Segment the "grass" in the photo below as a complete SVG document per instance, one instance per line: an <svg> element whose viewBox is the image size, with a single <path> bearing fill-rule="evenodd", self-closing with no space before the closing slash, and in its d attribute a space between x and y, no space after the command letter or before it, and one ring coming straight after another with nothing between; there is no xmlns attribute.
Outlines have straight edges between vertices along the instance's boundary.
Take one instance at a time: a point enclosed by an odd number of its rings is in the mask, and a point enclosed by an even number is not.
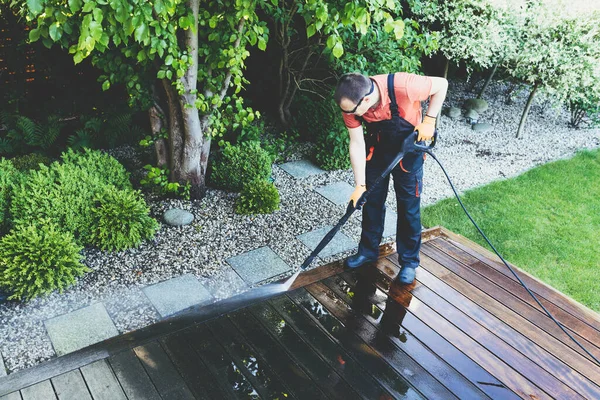
<svg viewBox="0 0 600 400"><path fill-rule="evenodd" d="M547 164L533 169L517 177L467 191L461 198L472 216L504 258L595 311L600 311L600 250L600 150L579 152L575 157ZM441 225L482 245L489 248L464 213L455 198L450 198L423 209L423 223L426 227Z"/></svg>

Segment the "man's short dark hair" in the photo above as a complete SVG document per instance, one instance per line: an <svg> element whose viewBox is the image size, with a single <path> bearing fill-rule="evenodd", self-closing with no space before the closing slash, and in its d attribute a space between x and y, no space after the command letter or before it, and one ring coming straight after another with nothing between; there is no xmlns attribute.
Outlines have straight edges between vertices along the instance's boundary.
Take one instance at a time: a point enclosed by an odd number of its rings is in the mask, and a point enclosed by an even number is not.
<svg viewBox="0 0 600 400"><path fill-rule="evenodd" d="M357 73L349 73L341 76L338 82L334 95L334 99L338 105L340 104L342 99L345 98L356 104L368 93L372 85L371 81L367 76Z"/></svg>

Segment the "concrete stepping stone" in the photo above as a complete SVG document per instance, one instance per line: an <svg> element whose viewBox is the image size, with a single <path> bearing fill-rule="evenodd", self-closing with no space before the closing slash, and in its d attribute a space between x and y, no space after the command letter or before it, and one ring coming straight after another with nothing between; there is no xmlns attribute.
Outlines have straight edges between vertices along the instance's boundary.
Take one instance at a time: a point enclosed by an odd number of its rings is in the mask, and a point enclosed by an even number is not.
<svg viewBox="0 0 600 400"><path fill-rule="evenodd" d="M143 291L162 317L169 316L187 308L198 304L205 303L212 300L212 297L208 290L201 284L195 276L188 274L180 276L143 288Z"/></svg>
<svg viewBox="0 0 600 400"><path fill-rule="evenodd" d="M228 298L247 290L249 286L231 267L227 266L219 274L205 279L201 279L202 284L207 288L213 297L219 300Z"/></svg>
<svg viewBox="0 0 600 400"><path fill-rule="evenodd" d="M97 303L90 306L44 321L44 324L56 352L60 356L80 349L118 335L119 334L114 324L102 303Z"/></svg>
<svg viewBox="0 0 600 400"><path fill-rule="evenodd" d="M325 171L315 165L311 162L307 160L302 160L298 161L294 161L285 163L278 166L295 178L298 179L307 177L313 175L324 173Z"/></svg>
<svg viewBox="0 0 600 400"><path fill-rule="evenodd" d="M337 182L330 185L324 186L316 189L317 192L327 199L333 203L337 205L347 205L350 197L355 188L346 182Z"/></svg>
<svg viewBox="0 0 600 400"><path fill-rule="evenodd" d="M267 246L259 248L225 260L240 276L243 280L251 284L257 283L267 279L281 274L291 270L290 266L285 263L276 253Z"/></svg>
<svg viewBox="0 0 600 400"><path fill-rule="evenodd" d="M323 258L356 248L358 244L342 232L338 232L324 249L319 253L319 257ZM297 236L297 239L307 246L311 251L315 249L324 237L334 226L325 226L325 227L309 232Z"/></svg>

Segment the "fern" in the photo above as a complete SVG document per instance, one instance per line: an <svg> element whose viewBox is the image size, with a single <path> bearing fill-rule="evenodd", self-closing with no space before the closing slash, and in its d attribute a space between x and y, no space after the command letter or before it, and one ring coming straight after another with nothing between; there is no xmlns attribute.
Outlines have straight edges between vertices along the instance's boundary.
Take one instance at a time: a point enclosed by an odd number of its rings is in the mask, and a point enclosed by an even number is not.
<svg viewBox="0 0 600 400"><path fill-rule="evenodd" d="M0 155L7 155L13 153L14 149L11 143L11 141L5 138L0 138Z"/></svg>
<svg viewBox="0 0 600 400"><path fill-rule="evenodd" d="M90 132L84 129L81 129L76 131L74 135L69 136L67 140L69 147L75 150L86 148L91 148L93 140L92 136Z"/></svg>

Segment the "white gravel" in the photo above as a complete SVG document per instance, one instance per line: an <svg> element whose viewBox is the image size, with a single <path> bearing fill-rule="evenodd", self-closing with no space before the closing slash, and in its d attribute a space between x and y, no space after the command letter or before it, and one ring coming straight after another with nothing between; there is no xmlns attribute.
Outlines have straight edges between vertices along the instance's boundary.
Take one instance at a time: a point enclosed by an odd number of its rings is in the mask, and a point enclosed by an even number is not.
<svg viewBox="0 0 600 400"><path fill-rule="evenodd" d="M195 220L192 225L176 228L163 225L154 239L143 243L139 248L115 253L85 249L86 262L92 270L74 286L61 294L55 293L24 304L12 302L0 306L0 351L10 372L29 367L56 356L45 330L44 320L102 301L120 332L124 333L156 322L160 317L140 288L186 273L196 275L204 285L218 291L217 299L227 297L247 288L232 274L225 259L268 244L287 263L296 270L310 252L295 236L337 222L345 210L345 206L335 206L313 190L341 180L353 184L352 171L337 171L297 180L274 165L272 174L281 196L281 209L270 215L250 217L236 215L232 210L237 195L211 189L202 201L192 203L173 200L151 202L152 215L160 220L162 213L173 206L193 212ZM482 114L479 122L488 122L494 126L494 130L481 134L474 132L462 117L454 121L442 116L439 142L435 151L460 191L516 175L545 162L572 156L578 149L600 147L600 130L577 130L569 128L567 111L541 107L539 100L532 108L524 139L514 139L527 92L521 93L511 107L504 104L504 84L496 82L491 85L485 97L491 108ZM450 196L452 192L440 170L432 159L425 164L423 206ZM464 99L473 96L464 92L466 84L452 81L446 105L461 107ZM356 241L360 239L360 212L341 230ZM349 252L315 262L314 266L349 256ZM395 207L393 194L391 190L387 206ZM303 146L297 154L306 154L308 149Z"/></svg>

